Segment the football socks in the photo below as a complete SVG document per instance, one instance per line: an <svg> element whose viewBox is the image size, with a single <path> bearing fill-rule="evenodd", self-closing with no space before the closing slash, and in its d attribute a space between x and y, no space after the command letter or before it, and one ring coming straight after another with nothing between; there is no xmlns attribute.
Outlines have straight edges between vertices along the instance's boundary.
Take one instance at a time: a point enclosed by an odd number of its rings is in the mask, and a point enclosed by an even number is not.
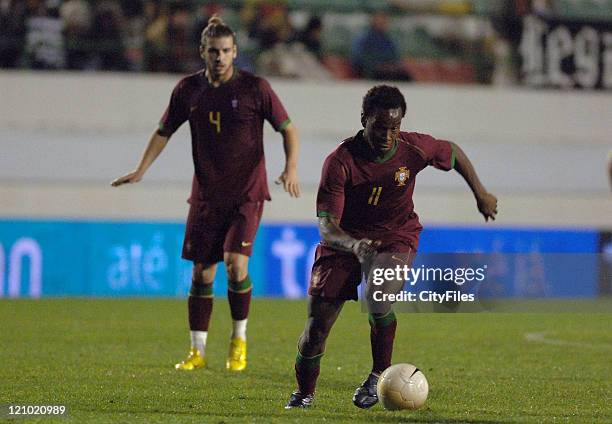
<svg viewBox="0 0 612 424"><path fill-rule="evenodd" d="M188 311L190 330L195 331L208 331L213 305L213 293L212 284L197 284L193 283L189 292L188 305Z"/></svg>
<svg viewBox="0 0 612 424"><path fill-rule="evenodd" d="M230 307L232 319L235 321L240 321L245 320L248 316L252 290L252 284L249 275L243 280L238 282L228 281L228 299Z"/></svg>
<svg viewBox="0 0 612 424"><path fill-rule="evenodd" d="M298 350L295 363L295 370L298 387L298 392L304 395L314 394L316 385L316 382L320 372L320 361L324 353L311 357L304 357Z"/></svg>
<svg viewBox="0 0 612 424"><path fill-rule="evenodd" d="M369 319L371 328L370 337L373 363L372 372L379 374L391 365L391 361L393 348L393 344L397 325L396 317L392 309L390 312L382 316L370 314Z"/></svg>

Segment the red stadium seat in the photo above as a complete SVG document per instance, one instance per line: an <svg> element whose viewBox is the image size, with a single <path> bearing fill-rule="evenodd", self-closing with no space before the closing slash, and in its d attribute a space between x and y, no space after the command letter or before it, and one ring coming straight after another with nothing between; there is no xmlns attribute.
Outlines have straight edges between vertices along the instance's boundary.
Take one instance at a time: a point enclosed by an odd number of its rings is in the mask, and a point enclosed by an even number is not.
<svg viewBox="0 0 612 424"><path fill-rule="evenodd" d="M322 61L324 65L332 74L335 78L342 79L353 79L358 77L352 66L349 59L344 57L333 55L329 55L324 57Z"/></svg>
<svg viewBox="0 0 612 424"><path fill-rule="evenodd" d="M405 68L411 75L415 81L424 82L464 83L472 83L476 82L476 72L472 64L456 59L446 59L442 60L430 59L406 58L402 60Z"/></svg>

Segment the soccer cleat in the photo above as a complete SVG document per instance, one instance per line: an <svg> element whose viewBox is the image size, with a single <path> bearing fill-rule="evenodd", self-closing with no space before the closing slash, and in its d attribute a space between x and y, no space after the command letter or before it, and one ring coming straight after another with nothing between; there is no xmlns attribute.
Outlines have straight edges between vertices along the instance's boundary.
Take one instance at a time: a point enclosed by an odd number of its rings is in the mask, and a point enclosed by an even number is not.
<svg viewBox="0 0 612 424"><path fill-rule="evenodd" d="M378 402L377 391L377 384L380 376L371 373L368 377L356 390L352 399L355 406L363 409L367 409L373 406Z"/></svg>
<svg viewBox="0 0 612 424"><path fill-rule="evenodd" d="M247 346L246 341L239 337L232 337L230 344L228 356L226 363L226 368L231 371L241 371L245 369L247 364L247 358L246 360L247 350Z"/></svg>
<svg viewBox="0 0 612 424"><path fill-rule="evenodd" d="M312 406L314 399L314 394L309 394L305 395L299 392L300 391L296 391L291 394L289 401L285 407L285 409L300 408L308 408Z"/></svg>
<svg viewBox="0 0 612 424"><path fill-rule="evenodd" d="M199 350L195 348L191 348L188 357L183 361L179 363L175 364L175 369L180 370L185 370L189 371L205 367L206 365L206 361L204 357L200 355Z"/></svg>

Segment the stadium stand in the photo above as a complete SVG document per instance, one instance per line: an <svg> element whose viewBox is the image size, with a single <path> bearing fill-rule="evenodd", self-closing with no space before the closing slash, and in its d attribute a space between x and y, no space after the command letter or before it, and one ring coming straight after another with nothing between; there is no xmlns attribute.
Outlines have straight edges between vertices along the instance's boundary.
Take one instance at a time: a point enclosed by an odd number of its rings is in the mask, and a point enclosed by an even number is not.
<svg viewBox="0 0 612 424"><path fill-rule="evenodd" d="M545 20L565 22L603 23L612 21L612 1L577 1L565 0L543 1L513 0L492 2L480 0L447 0L387 1L343 0L321 1L289 0L280 1L252 0L215 1L143 0L132 1L40 0L25 2L6 0L0 5L0 67L12 68L169 72L190 73L200 66L197 50L200 31L209 16L217 12L237 31L241 48L238 65L243 68L270 76L353 79L360 75L350 59L351 44L367 26L368 16L377 11L384 11L390 17L389 32L404 65L401 73L411 74L414 81L456 83L496 83L521 80L524 70L520 69L522 17L529 14ZM321 33L317 52L286 47L300 42L301 34L311 18L318 18ZM293 56L297 58L287 67L301 71L278 72L279 65L274 66L276 56ZM496 77L502 71L508 78Z"/></svg>

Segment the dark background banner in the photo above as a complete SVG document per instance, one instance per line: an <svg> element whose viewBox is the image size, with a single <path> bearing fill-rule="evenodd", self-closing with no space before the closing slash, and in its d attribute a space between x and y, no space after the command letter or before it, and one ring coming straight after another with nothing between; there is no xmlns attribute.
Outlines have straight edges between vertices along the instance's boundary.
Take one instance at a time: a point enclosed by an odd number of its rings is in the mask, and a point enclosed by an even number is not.
<svg viewBox="0 0 612 424"><path fill-rule="evenodd" d="M589 89L612 89L612 23L585 21L567 21L547 19L531 15L523 17L521 27L521 38L517 47L521 65L521 79L523 84L532 87L576 88Z"/></svg>

